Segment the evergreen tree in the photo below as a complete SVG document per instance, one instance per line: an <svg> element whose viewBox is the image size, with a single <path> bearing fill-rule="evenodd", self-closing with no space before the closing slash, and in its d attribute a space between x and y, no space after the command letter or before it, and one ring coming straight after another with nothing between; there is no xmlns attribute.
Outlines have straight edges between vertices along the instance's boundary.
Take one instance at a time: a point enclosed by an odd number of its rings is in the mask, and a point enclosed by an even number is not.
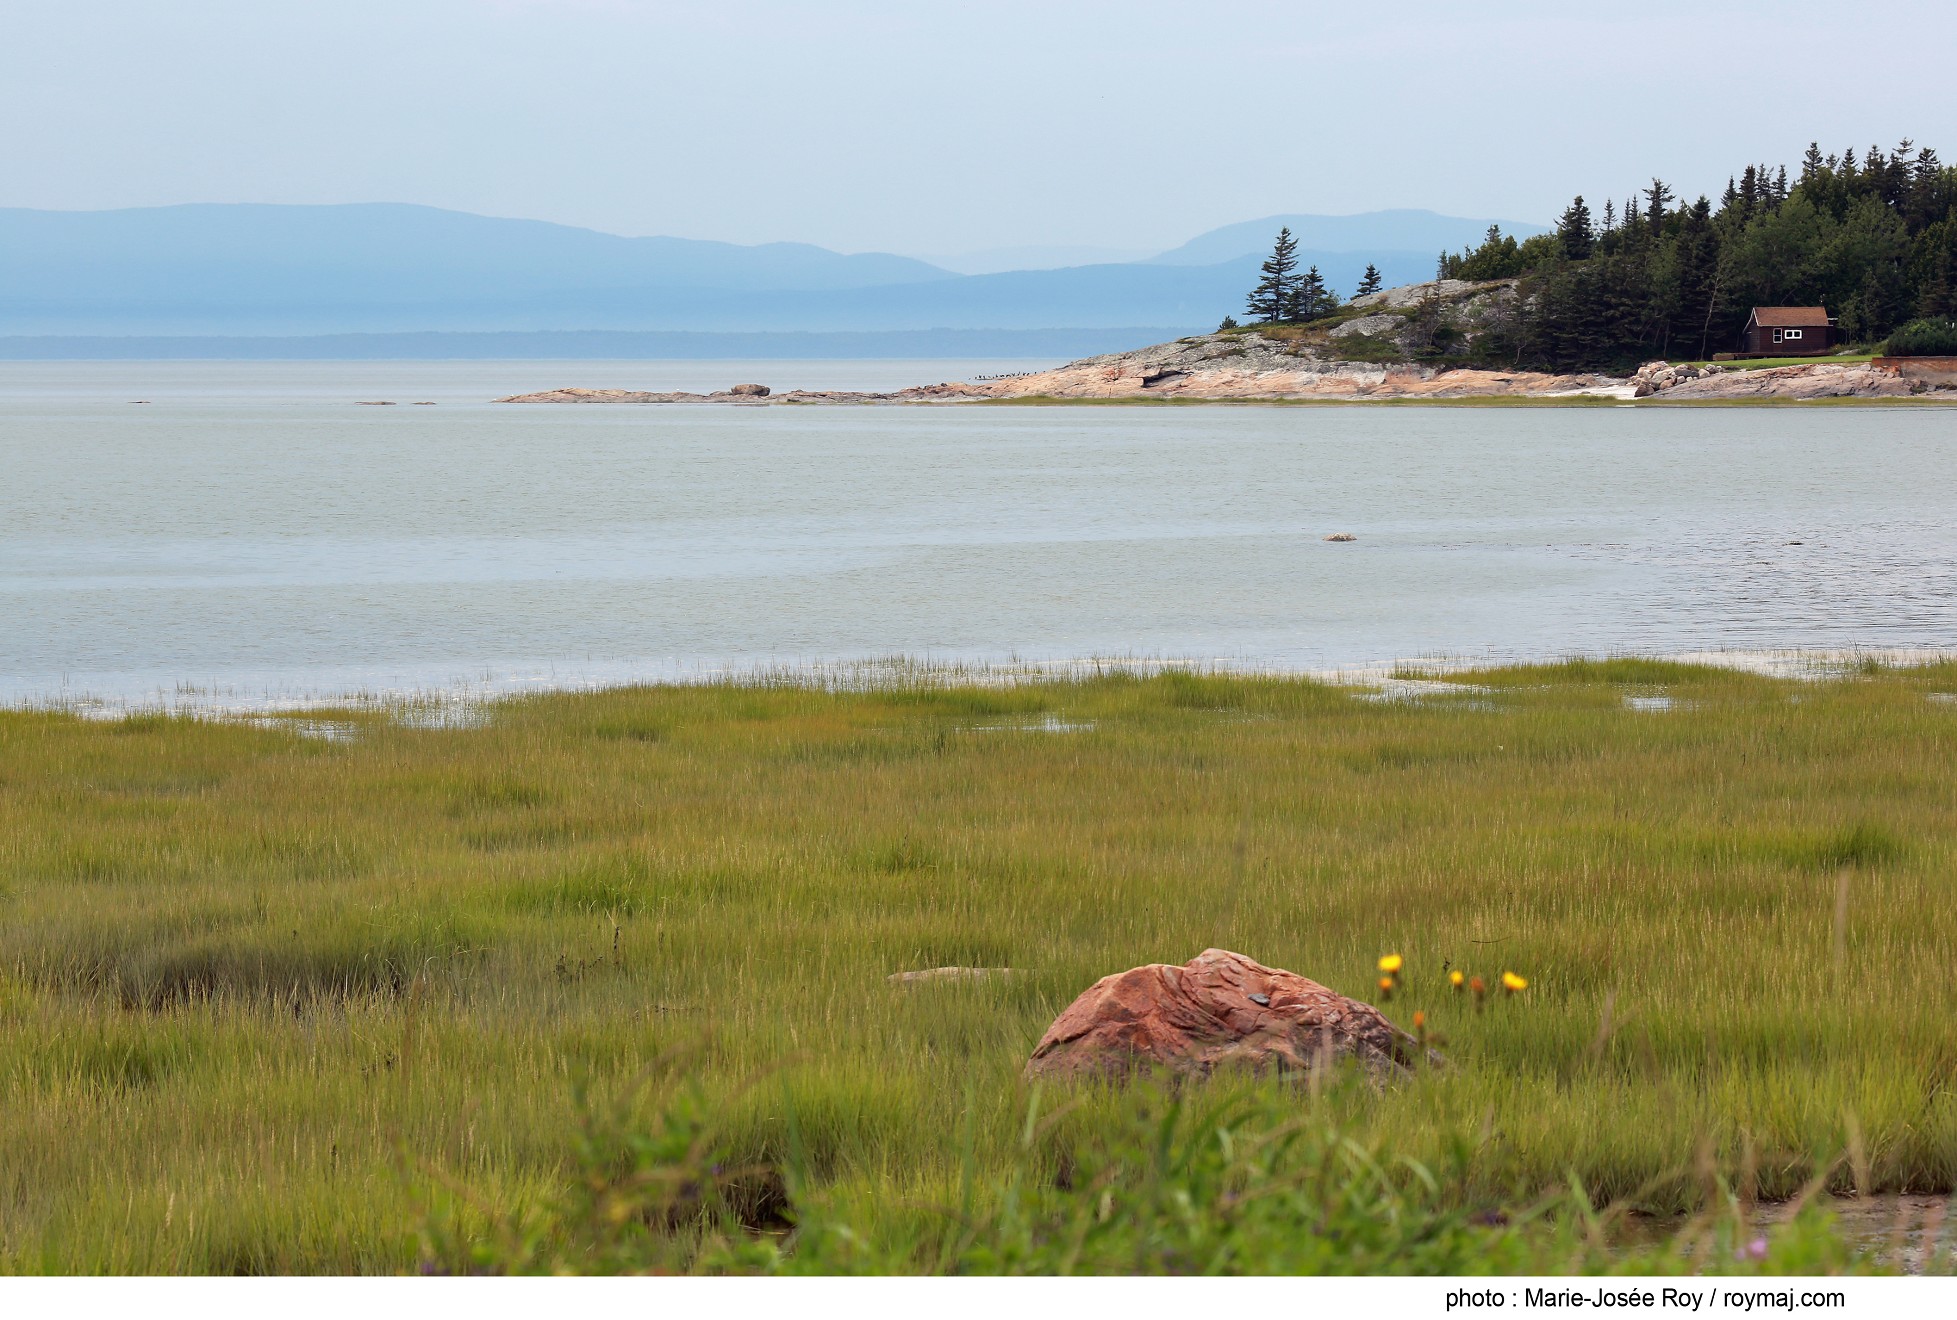
<svg viewBox="0 0 1957 1320"><path fill-rule="evenodd" d="M1340 308L1342 300L1334 289L1322 279L1315 266L1309 269L1307 278L1315 283L1316 287L1314 317L1322 317L1330 314Z"/></svg>
<svg viewBox="0 0 1957 1320"><path fill-rule="evenodd" d="M1260 268L1262 279L1247 297L1247 314L1256 322L1275 323L1285 319L1294 306L1294 297L1297 243L1285 226L1276 239L1272 255L1263 262Z"/></svg>
<svg viewBox="0 0 1957 1320"><path fill-rule="evenodd" d="M1669 187L1660 180L1654 177L1650 187L1644 190L1647 206L1646 216L1651 230L1655 234L1661 230L1667 203L1673 200L1674 195Z"/></svg>
<svg viewBox="0 0 1957 1320"><path fill-rule="evenodd" d="M1675 298L1670 340L1674 345L1694 347L1697 357L1707 356L1718 294L1719 242L1712 223L1710 202L1702 196L1684 213L1672 264Z"/></svg>
<svg viewBox="0 0 1957 1320"><path fill-rule="evenodd" d="M1957 219L1935 228L1951 230L1950 238L1933 251L1925 263L1927 268L1921 281L1916 310L1921 317L1957 317Z"/></svg>
<svg viewBox="0 0 1957 1320"><path fill-rule="evenodd" d="M1590 256L1595 237L1590 213L1582 196L1578 195L1558 220L1558 234L1564 256L1571 260L1583 260Z"/></svg>
<svg viewBox="0 0 1957 1320"><path fill-rule="evenodd" d="M1307 322L1327 314L1337 306L1338 300L1328 289L1317 267L1313 266L1302 276L1297 278L1291 290L1289 305L1283 319L1292 322Z"/></svg>
<svg viewBox="0 0 1957 1320"><path fill-rule="evenodd" d="M1490 226L1480 247L1450 263L1448 274L1455 278L1476 282L1512 278L1523 273L1528 263L1514 237L1502 234L1498 226Z"/></svg>
<svg viewBox="0 0 1957 1320"><path fill-rule="evenodd" d="M1606 235L1613 234L1616 229L1616 219L1615 204L1613 200L1607 198L1603 221L1603 227L1602 232Z"/></svg>
<svg viewBox="0 0 1957 1320"><path fill-rule="evenodd" d="M1907 210L1910 199L1914 145L1910 139L1904 138L1886 162L1881 175L1880 190L1883 201L1899 215Z"/></svg>
<svg viewBox="0 0 1957 1320"><path fill-rule="evenodd" d="M1357 295L1362 296L1378 292L1382 289L1383 278L1374 264L1369 262L1357 290Z"/></svg>
<svg viewBox="0 0 1957 1320"><path fill-rule="evenodd" d="M1905 219L1912 233L1922 233L1948 213L1957 200L1957 171L1950 172L1948 178L1935 150L1923 147L1917 154L1912 171Z"/></svg>
<svg viewBox="0 0 1957 1320"><path fill-rule="evenodd" d="M1800 180L1801 184L1806 185L1815 180L1827 166L1819 150L1818 142L1811 142L1803 158Z"/></svg>
<svg viewBox="0 0 1957 1320"><path fill-rule="evenodd" d="M1328 313L1337 305L1338 299L1325 282L1317 267L1312 265L1301 283L1301 300L1304 305L1305 319L1315 319Z"/></svg>

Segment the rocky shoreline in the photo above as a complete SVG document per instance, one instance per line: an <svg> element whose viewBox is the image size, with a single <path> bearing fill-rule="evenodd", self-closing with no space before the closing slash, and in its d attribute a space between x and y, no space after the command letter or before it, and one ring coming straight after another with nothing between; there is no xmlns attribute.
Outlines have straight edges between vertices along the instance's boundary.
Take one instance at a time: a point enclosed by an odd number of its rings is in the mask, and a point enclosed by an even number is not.
<svg viewBox="0 0 1957 1320"><path fill-rule="evenodd" d="M1834 362L1823 360L1791 366L1748 368L1742 363L1696 367L1653 362L1629 377L1588 374L1559 375L1398 359L1410 340L1443 325L1467 336L1488 323L1514 295L1508 281L1477 285L1447 279L1356 298L1337 325L1316 331L1288 327L1226 330L1004 378L924 385L888 392L794 390L778 393L754 383L708 394L565 387L503 398L502 403L797 405L949 404L994 401L1321 401L1336 402L1501 399L1660 399L1664 401L1751 401L1942 396L1957 402L1957 383L1908 371L1893 362Z"/></svg>

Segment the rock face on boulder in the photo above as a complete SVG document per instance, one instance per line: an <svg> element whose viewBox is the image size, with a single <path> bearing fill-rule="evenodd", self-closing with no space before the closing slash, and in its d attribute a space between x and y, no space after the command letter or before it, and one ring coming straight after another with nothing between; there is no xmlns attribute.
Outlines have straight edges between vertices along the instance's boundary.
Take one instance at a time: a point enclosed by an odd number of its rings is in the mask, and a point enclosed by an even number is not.
<svg viewBox="0 0 1957 1320"><path fill-rule="evenodd" d="M1372 336L1390 332L1405 324L1402 317L1386 314L1371 314L1340 324L1328 333L1331 339L1344 339L1356 336Z"/></svg>
<svg viewBox="0 0 1957 1320"><path fill-rule="evenodd" d="M1441 279L1398 287L1352 298L1350 305L1356 308L1384 307L1396 309L1410 307L1429 299L1450 299L1471 293L1480 287L1473 283L1456 279Z"/></svg>
<svg viewBox="0 0 1957 1320"><path fill-rule="evenodd" d="M1656 361L1642 365L1629 381L1634 398L1661 397L1666 400L1871 398L1904 397L1927 392L1929 388L1881 365L1860 360L1845 362L1820 359L1810 362L1771 368L1750 368L1712 363L1702 367Z"/></svg>
<svg viewBox="0 0 1957 1320"><path fill-rule="evenodd" d="M1642 365L1630 380L1634 390L1633 397L1642 398L1685 382L1722 374L1727 370L1716 362L1699 367L1688 364L1672 365L1662 359Z"/></svg>
<svg viewBox="0 0 1957 1320"><path fill-rule="evenodd" d="M1304 1072L1324 1061L1353 1057L1376 1076L1405 1071L1421 1057L1419 1044L1372 1007L1291 972L1267 967L1241 954L1210 948L1183 966L1152 964L1103 978L1074 1001L1049 1027L1025 1068L1029 1078L1119 1078L1148 1067L1203 1076L1222 1066Z"/></svg>

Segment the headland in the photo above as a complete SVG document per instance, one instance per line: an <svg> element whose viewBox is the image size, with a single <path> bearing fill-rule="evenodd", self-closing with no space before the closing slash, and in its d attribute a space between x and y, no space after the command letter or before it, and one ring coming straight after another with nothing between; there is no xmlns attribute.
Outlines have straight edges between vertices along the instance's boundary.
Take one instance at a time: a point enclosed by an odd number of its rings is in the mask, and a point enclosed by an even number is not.
<svg viewBox="0 0 1957 1320"><path fill-rule="evenodd" d="M1333 316L1311 324L1230 328L1008 377L924 384L893 391L775 391L753 383L707 394L568 387L506 397L505 403L720 404L740 406L1013 403L1559 402L1762 403L1828 400L1869 400L1957 403L1957 364L1943 359L1819 358L1811 361L1651 362L1628 374L1545 372L1503 367L1483 358L1441 359L1430 352L1436 342L1473 344L1498 333L1521 297L1513 280L1474 282L1446 278L1358 297Z"/></svg>

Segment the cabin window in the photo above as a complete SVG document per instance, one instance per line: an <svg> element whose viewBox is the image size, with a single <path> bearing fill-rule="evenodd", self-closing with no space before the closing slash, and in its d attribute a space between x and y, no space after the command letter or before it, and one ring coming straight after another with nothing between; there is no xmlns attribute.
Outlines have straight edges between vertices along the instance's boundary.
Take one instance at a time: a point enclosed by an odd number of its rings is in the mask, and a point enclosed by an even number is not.
<svg viewBox="0 0 1957 1320"><path fill-rule="evenodd" d="M1787 341L1794 341L1801 340L1804 332L1800 329L1787 329L1782 332L1783 338Z"/></svg>
<svg viewBox="0 0 1957 1320"><path fill-rule="evenodd" d="M1779 328L1774 328L1772 332L1772 342L1777 343L1782 342L1784 331Z"/></svg>

